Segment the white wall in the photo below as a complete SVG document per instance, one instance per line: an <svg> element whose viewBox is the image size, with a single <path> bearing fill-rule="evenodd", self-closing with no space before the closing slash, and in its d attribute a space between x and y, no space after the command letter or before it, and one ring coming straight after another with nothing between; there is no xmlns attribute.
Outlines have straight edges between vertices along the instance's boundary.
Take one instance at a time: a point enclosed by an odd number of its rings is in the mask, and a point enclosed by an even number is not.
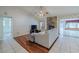
<svg viewBox="0 0 79 59"><path fill-rule="evenodd" d="M1 16L0 18L0 40L4 39L3 38L3 22Z"/></svg>
<svg viewBox="0 0 79 59"><path fill-rule="evenodd" d="M28 14L21 10L16 7L0 7L0 16L8 16L12 17L12 22L13 30L12 28L13 33L12 31L14 37L15 37L27 34L29 33L30 27L28 27L32 24L37 24L38 26L38 22L32 17L28 15ZM7 12L7 13L6 14L6 12Z"/></svg>

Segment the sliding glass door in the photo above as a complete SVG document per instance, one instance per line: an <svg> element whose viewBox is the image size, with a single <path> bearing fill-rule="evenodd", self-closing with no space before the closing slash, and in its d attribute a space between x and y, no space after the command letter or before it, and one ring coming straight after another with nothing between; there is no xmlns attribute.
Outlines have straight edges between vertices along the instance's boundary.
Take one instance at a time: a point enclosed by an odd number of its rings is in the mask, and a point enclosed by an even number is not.
<svg viewBox="0 0 79 59"><path fill-rule="evenodd" d="M6 16L0 16L0 40L2 40L6 38L6 39L11 36L11 19L13 18Z"/></svg>
<svg viewBox="0 0 79 59"><path fill-rule="evenodd" d="M65 23L65 35L69 36L78 37L79 37L79 20L67 20Z"/></svg>
<svg viewBox="0 0 79 59"><path fill-rule="evenodd" d="M4 38L6 39L11 36L11 19L13 18L9 17L3 17L3 28Z"/></svg>

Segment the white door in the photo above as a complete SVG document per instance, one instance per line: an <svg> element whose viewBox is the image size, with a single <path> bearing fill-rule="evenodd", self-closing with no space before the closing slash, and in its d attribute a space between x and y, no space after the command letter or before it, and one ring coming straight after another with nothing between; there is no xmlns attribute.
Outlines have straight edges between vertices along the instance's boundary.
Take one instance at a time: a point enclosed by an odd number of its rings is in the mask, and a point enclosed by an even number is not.
<svg viewBox="0 0 79 59"><path fill-rule="evenodd" d="M0 18L0 40L4 39L3 38L3 20L1 16Z"/></svg>

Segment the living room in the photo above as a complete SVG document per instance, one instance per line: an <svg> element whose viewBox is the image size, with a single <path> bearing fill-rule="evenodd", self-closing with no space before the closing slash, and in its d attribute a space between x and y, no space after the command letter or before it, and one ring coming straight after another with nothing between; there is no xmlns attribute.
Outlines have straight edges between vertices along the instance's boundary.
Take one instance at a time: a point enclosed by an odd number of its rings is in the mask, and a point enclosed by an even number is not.
<svg viewBox="0 0 79 59"><path fill-rule="evenodd" d="M79 52L77 49L79 48L75 43L78 43L78 37L73 39L72 37L73 37L72 35L70 36L68 34L70 31L67 31L68 30L70 30L69 27L68 28L64 28L65 26L61 26L61 23L64 23L65 25L65 20L76 20L73 22L78 24L79 24L79 21L75 21L78 20L79 20L79 7L67 6L69 7L62 6L64 7L60 6L15 6L17 7L11 6L13 7L9 6L0 6L0 23L3 24L3 21L6 17L7 19L11 18L11 23L10 23L11 25L10 30L11 28L11 35L8 35L8 32L5 36L3 33L4 31L3 25L0 26L2 30L0 30L1 46L3 46L3 48L1 50L2 54L3 52L6 53L22 53L26 52L29 53L27 52L34 53L46 53L51 52L49 53L56 52ZM67 35L64 36L68 36L69 37L63 38L65 37L60 37L64 35L64 34L61 34L62 32L66 33L67 33ZM62 41L65 41L61 44L63 44L62 48L60 49L61 46L58 47L59 44L60 46ZM78 27L74 28L78 30L77 31L76 33L78 33L79 25L76 26ZM70 50L69 47L73 48L73 46L74 45L75 46L74 49ZM71 41L66 41L66 38L69 39L70 37L70 40ZM71 45L69 45L68 46L68 42L71 43ZM71 28L73 29L76 25L75 26ZM71 34L74 32L69 33ZM9 28L7 29L8 31L9 29ZM65 32L63 31L66 30L66 31ZM71 40L72 38L73 40L73 41ZM67 25L69 26L70 26L71 25ZM67 47L64 46L66 46L67 44ZM72 22L74 21L70 21ZM62 27L62 29L60 28ZM73 43L74 43L73 45L72 44ZM57 43L58 42L60 43Z"/></svg>

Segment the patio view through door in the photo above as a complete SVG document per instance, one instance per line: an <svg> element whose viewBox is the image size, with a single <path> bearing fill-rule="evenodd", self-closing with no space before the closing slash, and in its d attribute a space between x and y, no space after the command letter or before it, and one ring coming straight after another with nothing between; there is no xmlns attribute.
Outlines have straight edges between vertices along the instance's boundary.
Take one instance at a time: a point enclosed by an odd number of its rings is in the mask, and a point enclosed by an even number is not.
<svg viewBox="0 0 79 59"><path fill-rule="evenodd" d="M9 17L3 17L3 29L4 39L9 39L9 36L10 38L12 34L11 29L11 19L13 18Z"/></svg>

